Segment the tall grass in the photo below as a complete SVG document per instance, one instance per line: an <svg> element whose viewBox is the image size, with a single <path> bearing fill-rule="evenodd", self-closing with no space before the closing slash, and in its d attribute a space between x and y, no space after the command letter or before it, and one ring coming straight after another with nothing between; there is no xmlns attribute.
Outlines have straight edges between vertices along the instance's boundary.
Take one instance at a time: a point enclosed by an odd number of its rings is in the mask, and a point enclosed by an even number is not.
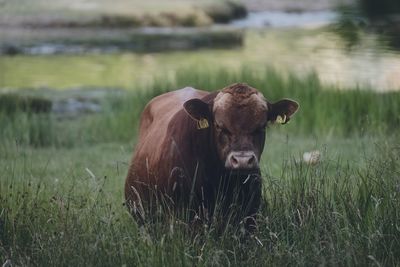
<svg viewBox="0 0 400 267"><path fill-rule="evenodd" d="M248 266L319 265L350 266L359 265L396 266L400 264L400 177L400 144L398 139L400 116L400 93L377 93L365 90L342 91L323 87L314 75L301 79L291 75L284 77L273 71L255 72L243 67L239 72L197 69L179 71L174 79L157 78L151 87L129 92L123 96L108 96L104 100L102 113L84 116L74 120L60 120L51 114L32 114L21 111L10 114L0 114L0 264L10 259L15 266L112 266L200 266L231 265ZM202 225L196 229L186 221L171 217L166 220L157 220L139 227L123 205L123 185L131 150L127 143L135 138L139 114L149 99L160 93L189 85L200 89L215 90L240 80L260 89L269 100L274 101L282 97L290 97L300 102L301 109L285 130L295 139L310 136L331 136L335 139L349 139L355 142L364 135L378 136L379 144L366 144L377 147L374 154L360 155L358 159L366 163L358 165L327 153L318 165L305 165L297 160L297 155L289 149L278 172L269 172L266 162L262 162L264 188L262 206L257 221L259 230L251 234L243 232L241 227L228 226L222 233L216 225ZM108 147L108 142L117 144ZM281 134L276 128L275 135Z"/></svg>
<svg viewBox="0 0 400 267"><path fill-rule="evenodd" d="M230 227L221 233L214 225L201 227L196 230L189 224L176 218L156 221L141 228L132 220L126 209L122 205L121 190L112 189L115 184L122 188L122 181L116 182L116 174L105 177L73 173L59 177L68 180L56 185L51 174L43 173L38 179L37 167L31 164L32 159L15 157L6 161L10 167L2 170L0 182L0 259L4 262L8 257L16 265L53 266L89 265L104 266L116 265L139 266L182 266L237 265L276 266L289 265L308 266L312 265L359 266L373 265L396 266L400 261L399 199L400 143L380 146L380 154L372 157L368 168L360 169L339 164L334 158L315 166L307 166L288 159L279 177L266 176L265 180L263 205L258 218L258 231L251 235L243 233L240 228Z"/></svg>
<svg viewBox="0 0 400 267"><path fill-rule="evenodd" d="M243 67L239 72L229 71L221 69L183 69L179 71L174 79L166 79L162 76L155 80L153 84L147 88L136 88L121 96L115 96L109 95L103 102L104 111L100 114L83 117L77 120L58 120L53 116L49 115L18 113L12 115L6 114L0 114L0 134L1 140L14 141L32 145L40 145L71 146L91 143L132 140L137 132L138 119L141 111L149 100L156 95L167 91L189 86L205 90L218 90L234 82L245 82L263 92L268 100L275 101L283 97L287 97L297 100L301 107L295 119L288 127L288 131L305 134L316 134L349 136L354 134L361 135L365 133L378 133L393 134L398 131L400 123L400 92L378 93L368 89L354 88L350 90L340 90L330 87L323 87L316 76L312 74L305 78L299 78L294 75L284 76L271 69L266 69L262 72Z"/></svg>

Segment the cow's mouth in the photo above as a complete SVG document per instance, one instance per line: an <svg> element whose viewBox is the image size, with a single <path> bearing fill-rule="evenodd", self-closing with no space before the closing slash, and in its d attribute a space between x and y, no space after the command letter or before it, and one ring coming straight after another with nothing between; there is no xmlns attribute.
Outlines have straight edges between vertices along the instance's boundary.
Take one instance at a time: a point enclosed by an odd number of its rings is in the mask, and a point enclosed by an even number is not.
<svg viewBox="0 0 400 267"><path fill-rule="evenodd" d="M235 180L239 181L243 184L245 184L249 182L261 179L261 177L259 169L245 169L241 170L227 170L227 177L231 180Z"/></svg>

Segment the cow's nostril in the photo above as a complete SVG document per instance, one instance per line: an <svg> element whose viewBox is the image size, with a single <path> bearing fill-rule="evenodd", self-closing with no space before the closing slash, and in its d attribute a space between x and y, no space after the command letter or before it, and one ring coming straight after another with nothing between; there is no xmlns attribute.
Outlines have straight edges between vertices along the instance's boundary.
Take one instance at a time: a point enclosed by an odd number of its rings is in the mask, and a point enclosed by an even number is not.
<svg viewBox="0 0 400 267"><path fill-rule="evenodd" d="M255 156L254 155L250 156L250 157L247 163L248 163L249 166L253 166L255 163Z"/></svg>
<svg viewBox="0 0 400 267"><path fill-rule="evenodd" d="M233 166L237 166L239 163L237 159L236 160L235 156L232 155L231 158L231 162Z"/></svg>

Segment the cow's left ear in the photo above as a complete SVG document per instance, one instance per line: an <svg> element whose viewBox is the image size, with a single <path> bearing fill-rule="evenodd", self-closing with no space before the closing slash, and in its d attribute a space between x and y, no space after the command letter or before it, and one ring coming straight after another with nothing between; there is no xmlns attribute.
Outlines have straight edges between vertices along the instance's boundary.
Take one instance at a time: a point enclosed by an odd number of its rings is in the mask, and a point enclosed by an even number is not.
<svg viewBox="0 0 400 267"><path fill-rule="evenodd" d="M210 111L209 105L203 101L199 99L195 98L196 99L191 99L187 101L183 104L184 109L191 118L197 122L197 125L199 129L207 128L209 127Z"/></svg>
<svg viewBox="0 0 400 267"><path fill-rule="evenodd" d="M290 119L291 116L298 110L299 106L299 105L296 101L288 99L283 99L274 103L268 103L268 121L274 122L282 124L286 124Z"/></svg>

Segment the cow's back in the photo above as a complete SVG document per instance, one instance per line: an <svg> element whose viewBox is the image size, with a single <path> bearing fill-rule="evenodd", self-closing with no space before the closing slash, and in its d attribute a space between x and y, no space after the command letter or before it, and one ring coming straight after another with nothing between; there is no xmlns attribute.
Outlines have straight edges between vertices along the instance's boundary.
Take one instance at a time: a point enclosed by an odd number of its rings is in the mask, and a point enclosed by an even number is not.
<svg viewBox="0 0 400 267"><path fill-rule="evenodd" d="M163 94L152 99L146 106L142 114L140 123L139 136L135 153L135 155L142 156L139 154L146 154L147 156L156 155L159 149L161 144L167 136L167 131L168 125L174 115L182 109L183 103L192 98L200 98L209 93L189 87Z"/></svg>
<svg viewBox="0 0 400 267"><path fill-rule="evenodd" d="M194 89L195 88L187 87L182 89L163 94L152 99L146 106L141 116L139 135L134 155L132 159L125 187L125 192L127 196L132 193L131 187L135 187L140 191L141 185L155 184L159 185L163 184L163 181L154 182L152 179L168 179L168 177L158 177L157 169L171 159L165 158L167 148L163 144L167 143L169 137L167 131L172 118L183 108L183 103L190 99L197 98L201 98L208 94L208 92Z"/></svg>

